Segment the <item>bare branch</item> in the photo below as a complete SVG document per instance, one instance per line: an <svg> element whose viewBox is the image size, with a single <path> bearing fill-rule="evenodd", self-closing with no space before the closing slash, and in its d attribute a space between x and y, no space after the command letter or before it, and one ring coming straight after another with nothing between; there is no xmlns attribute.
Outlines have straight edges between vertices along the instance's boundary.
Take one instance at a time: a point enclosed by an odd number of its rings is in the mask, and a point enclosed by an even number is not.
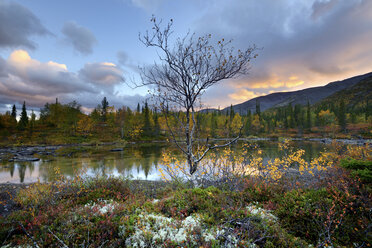
<svg viewBox="0 0 372 248"><path fill-rule="evenodd" d="M68 248L68 247L62 240L57 237L59 236L56 236L48 227L48 230L53 236L55 238L59 241L58 242L62 243L61 244L64 248ZM88 234L89 236L89 232L88 230Z"/></svg>
<svg viewBox="0 0 372 248"><path fill-rule="evenodd" d="M221 148L231 145L234 143L240 138L241 134L241 133L243 126L241 126L239 133L239 135L229 142L221 145L215 145L211 147L208 147L203 153L196 161L198 163L205 157L208 152L214 149Z"/></svg>
<svg viewBox="0 0 372 248"><path fill-rule="evenodd" d="M142 81L140 85L145 86L152 87L154 97L157 97L162 103L173 104L181 108L187 116L183 119L179 118L177 120L184 131L185 142L185 146L178 142L174 133L169 124L168 118L166 115L166 123L172 137L178 148L186 155L191 175L196 171L198 164L210 150L227 146L232 144L237 141L240 136L223 145L217 145L207 148L201 156L194 156L199 152L195 146L197 145L195 141L197 122L195 118L195 105L202 95L208 88L213 86L224 80L236 78L243 74L247 74L250 68L250 61L258 55L254 52L258 49L254 45L242 51L234 49L231 45L232 41L223 39L214 44L210 34L200 37L196 37L195 33L188 32L184 37L175 39L173 46L170 46L170 38L172 34L173 20L164 25L153 16L151 19L153 26L151 31L139 36L140 41L147 47L153 47L157 50L159 58L159 62L149 67L145 67L141 68L141 77Z"/></svg>
<svg viewBox="0 0 372 248"><path fill-rule="evenodd" d="M33 244L34 247L39 248L38 244L37 243L34 239L27 231L21 222L18 222L18 223L24 232L25 232L26 236L32 240Z"/></svg>

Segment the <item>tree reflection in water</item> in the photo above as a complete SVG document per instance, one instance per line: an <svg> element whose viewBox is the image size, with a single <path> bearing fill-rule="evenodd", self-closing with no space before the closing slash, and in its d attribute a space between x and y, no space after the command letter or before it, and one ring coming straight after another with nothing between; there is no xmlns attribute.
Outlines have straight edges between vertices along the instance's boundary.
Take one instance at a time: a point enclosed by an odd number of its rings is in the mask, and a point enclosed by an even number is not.
<svg viewBox="0 0 372 248"><path fill-rule="evenodd" d="M83 152L75 153L70 157L52 157L36 162L26 162L22 163L12 162L7 162L0 165L0 183L8 182L34 182L40 179L40 181L51 181L55 180L55 168L59 168L61 174L68 178L72 178L78 173L84 173L90 176L96 175L103 176L110 176L110 175L127 177L132 176L136 178L156 180L160 178L158 171L158 166L161 160L163 151L171 149L173 154L182 158L178 150L168 144L162 143L152 143L154 144L132 145L128 145L124 147L123 151L115 152L109 151L114 147L91 147ZM296 142L296 148L300 148L306 150L305 159L308 161L319 154L325 148L324 144L312 142ZM261 141L257 143L263 151L264 161L274 158L284 156L282 152L278 150L278 142L273 142ZM238 152L243 142L241 142L232 148Z"/></svg>

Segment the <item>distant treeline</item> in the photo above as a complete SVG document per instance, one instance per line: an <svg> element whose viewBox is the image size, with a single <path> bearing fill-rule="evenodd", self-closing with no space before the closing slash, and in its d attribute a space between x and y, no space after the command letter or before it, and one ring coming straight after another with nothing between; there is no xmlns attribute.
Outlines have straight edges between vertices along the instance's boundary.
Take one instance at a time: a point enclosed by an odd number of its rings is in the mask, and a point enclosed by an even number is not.
<svg viewBox="0 0 372 248"><path fill-rule="evenodd" d="M76 101L66 104L62 104L57 101L52 104L47 103L40 111L40 115L38 119L33 111L29 117L27 113L25 101L18 119L16 105L13 105L12 109L4 114L0 114L0 136L3 141L16 142L20 139L36 142L46 143L55 142L79 142L92 139L97 139L103 141L110 141L120 139L131 140L164 139L168 138L168 127L173 129L176 134L182 132L177 120L185 117L185 113L168 111L167 118L165 114L154 107L150 108L146 102L142 106L138 104L137 108L133 110L128 107L124 107L117 109L111 106L105 97L102 101L90 114L86 114L81 111L81 106ZM226 138L233 137L241 133L242 136L281 136L292 135L301 136L305 134L311 135L328 134L355 134L370 138L372 120L371 105L366 101L355 106L348 106L342 99L335 103L324 103L311 106L308 102L307 106L297 105L293 106L290 104L284 107L272 109L261 112L259 101L256 105L255 113L240 114L235 112L232 107L226 111L199 112L196 116L197 133L199 138Z"/></svg>

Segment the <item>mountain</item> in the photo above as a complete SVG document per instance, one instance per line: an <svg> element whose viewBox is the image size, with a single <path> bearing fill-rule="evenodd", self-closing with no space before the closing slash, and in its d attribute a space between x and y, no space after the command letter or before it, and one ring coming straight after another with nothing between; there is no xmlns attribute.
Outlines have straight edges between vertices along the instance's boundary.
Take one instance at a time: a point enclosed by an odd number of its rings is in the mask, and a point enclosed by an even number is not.
<svg viewBox="0 0 372 248"><path fill-rule="evenodd" d="M324 99L317 104L331 105L329 104L339 105L342 99L344 101L345 105L348 109L357 109L364 106L368 100L372 104L372 76L371 76L364 79L350 87L339 91Z"/></svg>
<svg viewBox="0 0 372 248"><path fill-rule="evenodd" d="M233 105L234 112L245 114L249 110L254 114L256 107L256 101L260 102L260 106L261 112L271 108L286 106L290 103L293 105L297 104L306 105L308 101L313 105L334 94L337 92L350 88L367 78L372 77L372 72L366 74L357 76L340 81L332 82L324 86L308 88L306 89L290 92L283 92L273 93L265 96L257 97L237 105ZM227 107L221 111L228 111L231 107Z"/></svg>

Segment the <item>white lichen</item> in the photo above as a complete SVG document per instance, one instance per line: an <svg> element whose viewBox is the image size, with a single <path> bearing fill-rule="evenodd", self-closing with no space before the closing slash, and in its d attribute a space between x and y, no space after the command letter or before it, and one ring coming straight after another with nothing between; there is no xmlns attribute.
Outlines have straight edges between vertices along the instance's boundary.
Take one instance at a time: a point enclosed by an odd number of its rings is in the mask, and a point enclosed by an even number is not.
<svg viewBox="0 0 372 248"><path fill-rule="evenodd" d="M217 229L203 229L202 222L199 215L195 215L189 216L183 220L178 220L160 215L143 213L138 215L139 219L134 227L134 233L126 239L126 246L135 247L161 247L164 242L171 242L183 246L188 244L194 246L200 241L208 243L216 239L217 234L219 230ZM126 234L124 225L120 229L120 235L123 236Z"/></svg>
<svg viewBox="0 0 372 248"><path fill-rule="evenodd" d="M248 211L251 215L254 215L260 218L261 219L269 221L276 222L278 218L272 214L270 210L267 210L257 206L258 205L252 204L251 204L246 207Z"/></svg>
<svg viewBox="0 0 372 248"><path fill-rule="evenodd" d="M117 203L111 200L110 201L104 200L96 202L85 204L85 206L84 207L92 210L97 213L102 215L113 212L113 211L117 205Z"/></svg>

